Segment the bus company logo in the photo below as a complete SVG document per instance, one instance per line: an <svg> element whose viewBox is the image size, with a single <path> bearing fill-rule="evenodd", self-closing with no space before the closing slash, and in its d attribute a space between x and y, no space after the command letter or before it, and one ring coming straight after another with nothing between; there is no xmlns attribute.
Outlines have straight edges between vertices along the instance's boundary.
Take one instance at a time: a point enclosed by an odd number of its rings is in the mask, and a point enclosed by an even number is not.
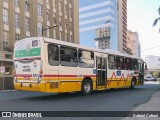
<svg viewBox="0 0 160 120"><path fill-rule="evenodd" d="M12 117L11 114L11 112L2 112L2 117Z"/></svg>
<svg viewBox="0 0 160 120"><path fill-rule="evenodd" d="M30 44L28 42L26 45L26 54L29 54L30 48Z"/></svg>

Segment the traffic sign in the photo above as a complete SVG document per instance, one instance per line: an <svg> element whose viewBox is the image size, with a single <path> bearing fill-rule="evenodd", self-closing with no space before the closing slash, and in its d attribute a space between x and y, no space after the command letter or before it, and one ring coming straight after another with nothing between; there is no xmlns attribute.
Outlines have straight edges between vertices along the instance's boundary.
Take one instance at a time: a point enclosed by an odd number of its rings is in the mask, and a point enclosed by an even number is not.
<svg viewBox="0 0 160 120"><path fill-rule="evenodd" d="M1 73L5 73L5 67L0 67Z"/></svg>

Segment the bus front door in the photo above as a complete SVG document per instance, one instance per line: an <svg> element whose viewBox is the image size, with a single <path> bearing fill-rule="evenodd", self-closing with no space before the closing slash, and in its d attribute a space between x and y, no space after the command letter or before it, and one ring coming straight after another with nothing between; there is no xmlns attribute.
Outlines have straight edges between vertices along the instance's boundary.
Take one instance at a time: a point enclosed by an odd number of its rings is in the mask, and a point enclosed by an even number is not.
<svg viewBox="0 0 160 120"><path fill-rule="evenodd" d="M107 73L106 67L106 63L107 59L106 58L98 57L96 58L96 62L97 76L96 74L97 77L96 78L97 88L105 88L106 86L106 82L107 76L106 72Z"/></svg>

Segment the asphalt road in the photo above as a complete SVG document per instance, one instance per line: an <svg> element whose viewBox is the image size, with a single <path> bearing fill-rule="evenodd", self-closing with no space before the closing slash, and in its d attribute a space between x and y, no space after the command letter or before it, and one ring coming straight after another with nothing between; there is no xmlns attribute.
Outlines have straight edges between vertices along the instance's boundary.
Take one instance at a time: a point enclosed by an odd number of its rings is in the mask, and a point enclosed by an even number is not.
<svg viewBox="0 0 160 120"><path fill-rule="evenodd" d="M127 89L118 89L102 91L96 91L91 94L91 95L87 96L83 96L78 93L72 93L60 95L58 94L43 93L35 92L20 91L16 91L0 92L0 111L130 111L132 110L140 104L144 103L144 102L148 101L152 94L157 91L160 87L160 84L145 84L147 85L137 87L133 90Z"/></svg>

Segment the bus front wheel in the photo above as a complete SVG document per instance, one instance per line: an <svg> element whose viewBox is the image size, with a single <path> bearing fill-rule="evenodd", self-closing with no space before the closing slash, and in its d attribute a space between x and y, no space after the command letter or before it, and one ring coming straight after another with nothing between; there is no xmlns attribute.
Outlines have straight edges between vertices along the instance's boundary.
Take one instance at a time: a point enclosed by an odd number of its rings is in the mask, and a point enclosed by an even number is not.
<svg viewBox="0 0 160 120"><path fill-rule="evenodd" d="M87 79L83 81L81 91L83 95L87 95L91 94L93 88L91 80L89 80Z"/></svg>
<svg viewBox="0 0 160 120"><path fill-rule="evenodd" d="M135 83L135 81L133 79L131 82L131 86L129 87L130 89L134 89Z"/></svg>

